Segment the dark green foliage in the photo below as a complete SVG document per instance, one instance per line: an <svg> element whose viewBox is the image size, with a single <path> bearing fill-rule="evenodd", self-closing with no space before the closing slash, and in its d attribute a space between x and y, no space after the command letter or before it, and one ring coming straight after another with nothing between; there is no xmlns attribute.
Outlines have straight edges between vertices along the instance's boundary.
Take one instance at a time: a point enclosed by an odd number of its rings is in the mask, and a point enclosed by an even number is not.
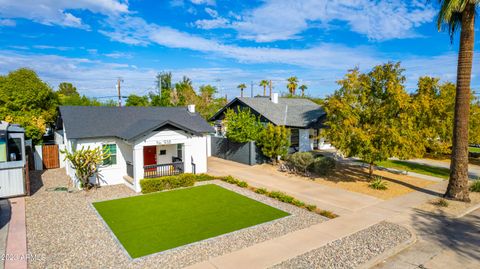
<svg viewBox="0 0 480 269"><path fill-rule="evenodd" d="M470 191L473 192L480 192L480 179L476 179L471 185L470 187Z"/></svg>
<svg viewBox="0 0 480 269"><path fill-rule="evenodd" d="M315 158L311 165L308 167L309 171L315 174L323 176L328 174L335 170L336 165L336 160L330 157L324 157L322 156L320 157Z"/></svg>
<svg viewBox="0 0 480 269"><path fill-rule="evenodd" d="M148 96L141 96L133 94L130 94L127 99L126 102L126 106L149 106L150 104Z"/></svg>
<svg viewBox="0 0 480 269"><path fill-rule="evenodd" d="M224 120L227 131L226 135L229 140L235 142L242 143L252 141L256 141L263 129L263 127L259 120L255 115L251 113L250 109L242 109L238 107L236 112L231 109L227 109Z"/></svg>
<svg viewBox="0 0 480 269"><path fill-rule="evenodd" d="M198 181L205 181L214 180L215 178L215 177L208 174L203 173L201 174L196 174L195 176L195 180Z"/></svg>
<svg viewBox="0 0 480 269"><path fill-rule="evenodd" d="M172 176L166 176L158 178L150 178L140 180L140 185L143 193L148 193L160 191L170 189L193 186L195 182L195 175L186 173L188 174L184 174Z"/></svg>
<svg viewBox="0 0 480 269"><path fill-rule="evenodd" d="M248 187L248 183L244 181L241 181L237 183L238 186L243 188L247 188Z"/></svg>

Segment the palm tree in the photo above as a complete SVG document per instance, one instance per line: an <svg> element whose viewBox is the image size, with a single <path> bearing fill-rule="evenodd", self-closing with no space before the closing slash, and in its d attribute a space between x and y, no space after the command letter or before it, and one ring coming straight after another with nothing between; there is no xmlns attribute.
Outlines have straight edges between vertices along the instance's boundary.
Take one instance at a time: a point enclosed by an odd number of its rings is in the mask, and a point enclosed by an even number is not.
<svg viewBox="0 0 480 269"><path fill-rule="evenodd" d="M290 83L287 84L287 89L289 90L290 94L295 95L296 89L298 85L298 78L295 76L293 76L289 78L286 80Z"/></svg>
<svg viewBox="0 0 480 269"><path fill-rule="evenodd" d="M262 86L264 91L263 92L263 96L266 96L266 87L268 86L269 82L270 81L265 80L261 80L260 84L258 85L261 86Z"/></svg>
<svg viewBox="0 0 480 269"><path fill-rule="evenodd" d="M247 88L246 84L242 83L238 85L237 88L239 88L241 91L241 97L243 97L243 91L246 87Z"/></svg>
<svg viewBox="0 0 480 269"><path fill-rule="evenodd" d="M449 183L444 197L464 201L470 201L468 190L468 128L470 104L470 93L471 75L474 47L474 21L476 13L476 7L480 2L479 0L439 0L441 7L438 17L437 25L438 30L442 30L446 25L452 42L456 31L460 28L460 43L457 66L457 75L453 140Z"/></svg>
<svg viewBox="0 0 480 269"><path fill-rule="evenodd" d="M303 84L298 88L302 91L302 95L300 96L304 97L304 93L307 88L308 90L308 87L304 84Z"/></svg>

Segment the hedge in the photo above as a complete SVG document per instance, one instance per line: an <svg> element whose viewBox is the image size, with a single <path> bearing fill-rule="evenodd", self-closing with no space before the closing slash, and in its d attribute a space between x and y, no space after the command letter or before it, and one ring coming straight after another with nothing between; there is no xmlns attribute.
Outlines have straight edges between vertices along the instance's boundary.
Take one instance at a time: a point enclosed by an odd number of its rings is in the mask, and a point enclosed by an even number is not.
<svg viewBox="0 0 480 269"><path fill-rule="evenodd" d="M188 187L193 186L196 180L196 175L187 173L173 176L167 176L156 178L149 178L140 180L140 184L143 194L148 193L177 188L184 187Z"/></svg>

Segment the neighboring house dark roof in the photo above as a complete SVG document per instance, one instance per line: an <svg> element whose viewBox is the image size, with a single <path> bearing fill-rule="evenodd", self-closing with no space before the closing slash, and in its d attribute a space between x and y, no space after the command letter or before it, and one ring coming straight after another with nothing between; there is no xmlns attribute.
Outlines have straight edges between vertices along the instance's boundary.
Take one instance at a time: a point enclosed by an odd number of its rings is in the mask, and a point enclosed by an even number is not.
<svg viewBox="0 0 480 269"><path fill-rule="evenodd" d="M195 134L211 133L215 130L197 113L189 113L185 107L120 107L90 106L60 106L60 115L63 122L68 139L103 137L117 137L128 140L132 140L145 133L164 127L174 127Z"/></svg>
<svg viewBox="0 0 480 269"><path fill-rule="evenodd" d="M251 98L241 97L237 97L214 115L210 120L218 120L223 118L223 114L227 108L234 108L239 105L247 106L255 112L263 117L267 120L276 125L284 125L289 127L308 128L320 128L324 127L322 123L326 115L323 109L317 104L310 100L302 98L277 98L279 99L277 104L273 103L268 97L257 97Z"/></svg>

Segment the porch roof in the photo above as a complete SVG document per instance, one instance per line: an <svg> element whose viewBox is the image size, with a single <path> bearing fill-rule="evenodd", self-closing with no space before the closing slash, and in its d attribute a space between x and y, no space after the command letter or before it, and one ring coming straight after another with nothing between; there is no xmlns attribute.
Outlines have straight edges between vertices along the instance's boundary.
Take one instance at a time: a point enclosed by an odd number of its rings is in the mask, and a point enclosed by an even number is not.
<svg viewBox="0 0 480 269"><path fill-rule="evenodd" d="M214 132L214 129L197 113L191 113L184 107L104 107L82 106L60 106L60 121L63 121L67 134L67 138L72 139L102 137L118 137L127 140L132 140L143 134L163 127L172 126L190 133L197 134L201 134ZM63 123L59 122L59 128Z"/></svg>

